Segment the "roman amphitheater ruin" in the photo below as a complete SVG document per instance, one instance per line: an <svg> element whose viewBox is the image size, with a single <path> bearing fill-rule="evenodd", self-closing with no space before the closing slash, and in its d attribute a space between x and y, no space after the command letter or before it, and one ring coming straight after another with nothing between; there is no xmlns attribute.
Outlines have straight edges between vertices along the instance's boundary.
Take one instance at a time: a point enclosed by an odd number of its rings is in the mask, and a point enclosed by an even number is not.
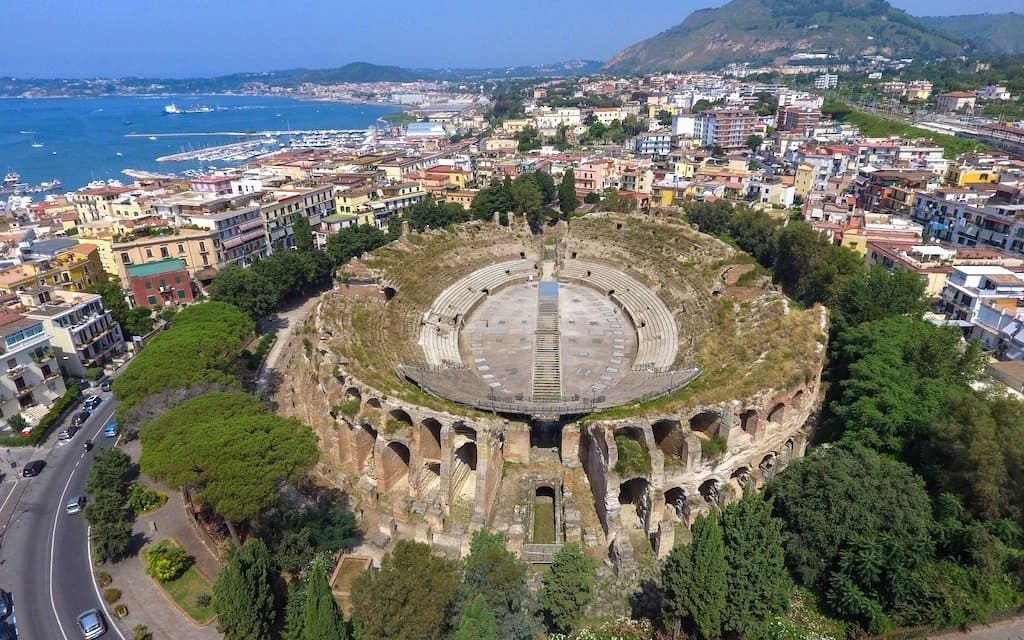
<svg viewBox="0 0 1024 640"><path fill-rule="evenodd" d="M594 555L608 555L621 572L630 572L636 552L665 554L701 512L740 496L747 485L757 488L806 448L809 417L815 409L827 332L825 310L796 308L745 255L673 217L595 213L534 235L522 224L470 223L448 231L406 232L401 239L342 268L336 287L325 295L286 348L288 359L275 399L280 411L314 426L323 450L316 472L320 481L347 491L370 539L380 546L395 538L416 538L451 556L466 553L471 533L481 527L505 533L509 546L531 562L546 563L563 543L577 540Z"/></svg>

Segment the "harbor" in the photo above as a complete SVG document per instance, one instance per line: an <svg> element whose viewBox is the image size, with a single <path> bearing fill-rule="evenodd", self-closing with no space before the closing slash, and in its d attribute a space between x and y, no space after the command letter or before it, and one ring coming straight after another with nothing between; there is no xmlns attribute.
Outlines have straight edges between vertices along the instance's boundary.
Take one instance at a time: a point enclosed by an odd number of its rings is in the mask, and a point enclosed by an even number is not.
<svg viewBox="0 0 1024 640"><path fill-rule="evenodd" d="M287 148L318 148L357 147L370 143L375 138L376 130L371 127L367 129L334 129L249 132L245 133L225 132L199 134L193 133L162 134L162 137L186 136L190 137L203 135L216 136L239 136L251 138L243 141L188 150L173 154L157 157L156 162L225 161L240 162ZM126 137L161 137L161 134L126 134Z"/></svg>

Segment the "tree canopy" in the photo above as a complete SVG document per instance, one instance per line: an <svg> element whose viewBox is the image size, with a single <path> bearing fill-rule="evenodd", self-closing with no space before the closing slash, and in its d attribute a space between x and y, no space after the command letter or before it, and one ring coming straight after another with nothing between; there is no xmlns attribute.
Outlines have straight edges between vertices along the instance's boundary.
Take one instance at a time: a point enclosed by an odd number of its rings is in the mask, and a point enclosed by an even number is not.
<svg viewBox="0 0 1024 640"><path fill-rule="evenodd" d="M505 640L527 640L533 638L540 630L540 624L534 612L535 604L528 586L528 566L513 555L505 546L503 536L482 529L475 532L471 541L469 555L465 558L463 568L463 582L460 594L460 610L465 611L471 601L479 594L484 597L498 624L501 638Z"/></svg>
<svg viewBox="0 0 1024 640"><path fill-rule="evenodd" d="M217 629L229 640L250 640L267 638L276 616L274 597L271 583L274 571L266 546L257 538L232 551L228 563L220 572L213 586L213 608L217 615Z"/></svg>
<svg viewBox="0 0 1024 640"><path fill-rule="evenodd" d="M211 393L189 400L144 426L141 432L142 452L140 464L144 472L169 485L197 489L197 498L224 518L229 527L246 522L276 501L280 482L295 482L316 460L318 453L316 437L310 429L294 420L264 413L257 400L250 395L238 393Z"/></svg>
<svg viewBox="0 0 1024 640"><path fill-rule="evenodd" d="M548 572L543 576L540 597L541 608L551 630L567 633L573 631L582 617L593 596L593 591L595 580L596 562L584 554L578 543L570 543L565 545L555 554L553 562Z"/></svg>

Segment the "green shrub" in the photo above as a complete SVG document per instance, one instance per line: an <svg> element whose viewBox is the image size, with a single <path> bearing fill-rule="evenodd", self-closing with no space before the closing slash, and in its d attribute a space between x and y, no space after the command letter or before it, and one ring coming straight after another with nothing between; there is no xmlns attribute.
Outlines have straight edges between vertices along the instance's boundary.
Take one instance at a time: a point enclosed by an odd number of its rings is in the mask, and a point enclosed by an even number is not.
<svg viewBox="0 0 1024 640"><path fill-rule="evenodd" d="M96 579L98 586L102 588L108 586L112 581L111 577L108 573L102 572L96 573Z"/></svg>
<svg viewBox="0 0 1024 640"><path fill-rule="evenodd" d="M122 619L128 615L128 610L126 606L122 604L118 604L114 609L113 615L117 618Z"/></svg>
<svg viewBox="0 0 1024 640"><path fill-rule="evenodd" d="M168 582L177 578L189 568L190 562L189 556L181 547L169 540L164 540L147 547L144 552L146 573L160 582Z"/></svg>
<svg viewBox="0 0 1024 640"><path fill-rule="evenodd" d="M128 506L135 515L140 515L157 509L163 506L167 500L167 496L137 483L128 484L127 496Z"/></svg>
<svg viewBox="0 0 1024 640"><path fill-rule="evenodd" d="M97 380L103 375L104 371L102 367L93 367L85 369L83 376L86 380L93 381Z"/></svg>
<svg viewBox="0 0 1024 640"><path fill-rule="evenodd" d="M638 474L642 476L651 472L651 462L649 453L643 445L625 435L616 435L614 440L618 451L618 457L615 467L616 472L624 476Z"/></svg>
<svg viewBox="0 0 1024 640"><path fill-rule="evenodd" d="M716 436L706 440L701 439L701 449L703 457L707 459L717 460L724 454L727 448L727 442L723 437Z"/></svg>
<svg viewBox="0 0 1024 640"><path fill-rule="evenodd" d="M120 589L114 588L108 588L103 591L103 599L109 606L121 599L122 593Z"/></svg>
<svg viewBox="0 0 1024 640"><path fill-rule="evenodd" d="M336 412L353 419L358 413L361 406L361 401L357 398L353 398L346 400L335 407Z"/></svg>
<svg viewBox="0 0 1024 640"><path fill-rule="evenodd" d="M149 631L147 626L141 624L137 624L133 629L133 640L152 640L154 635Z"/></svg>
<svg viewBox="0 0 1024 640"><path fill-rule="evenodd" d="M212 598L211 594L207 593L201 593L196 596L195 601L197 607L202 608L209 608L212 604Z"/></svg>
<svg viewBox="0 0 1024 640"><path fill-rule="evenodd" d="M408 426L406 423L396 419L388 418L385 424L385 432L389 434L395 433Z"/></svg>
<svg viewBox="0 0 1024 640"><path fill-rule="evenodd" d="M56 400L51 408L43 417L27 437L18 433L0 438L0 446L6 447L21 446L34 446L39 444L46 436L51 428L59 421L64 411L74 403L81 395L81 389L75 383L69 383L66 392ZM9 423L20 417L20 415L9 418ZM18 427L18 432L28 424Z"/></svg>

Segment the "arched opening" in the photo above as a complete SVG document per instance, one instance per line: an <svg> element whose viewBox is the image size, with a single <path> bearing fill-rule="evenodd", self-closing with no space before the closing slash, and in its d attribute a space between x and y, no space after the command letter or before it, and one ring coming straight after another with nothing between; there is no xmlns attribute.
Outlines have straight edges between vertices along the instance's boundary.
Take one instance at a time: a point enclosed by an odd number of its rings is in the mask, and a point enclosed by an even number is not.
<svg viewBox="0 0 1024 640"><path fill-rule="evenodd" d="M421 469L416 480L415 493L418 498L422 500L435 493L440 485L440 481L441 467L440 462L426 462Z"/></svg>
<svg viewBox="0 0 1024 640"><path fill-rule="evenodd" d="M699 432L705 435L709 438L717 437L721 423L721 417L718 412L710 411L705 411L692 417L689 422L691 430Z"/></svg>
<svg viewBox="0 0 1024 640"><path fill-rule="evenodd" d="M793 395L791 401L794 406L802 406L804 400L805 394L804 390L800 389Z"/></svg>
<svg viewBox="0 0 1024 640"><path fill-rule="evenodd" d="M556 516L555 511L556 507L555 492L554 488L550 486L540 486L535 489L534 503L532 541L535 544L555 544L557 540L556 531Z"/></svg>
<svg viewBox="0 0 1024 640"><path fill-rule="evenodd" d="M389 286L384 286L383 291L385 301L389 301L393 299L397 293L396 289Z"/></svg>
<svg viewBox="0 0 1024 640"><path fill-rule="evenodd" d="M456 435L465 437L475 442L477 438L477 434L476 430L460 421L455 423L453 426L453 430Z"/></svg>
<svg viewBox="0 0 1024 640"><path fill-rule="evenodd" d="M367 424L362 424L355 430L355 442L353 463L357 471L361 472L364 468L372 453L377 436L377 431Z"/></svg>
<svg viewBox="0 0 1024 640"><path fill-rule="evenodd" d="M451 467L451 474L449 486L450 492L450 501L454 502L461 498L471 500L475 499L476 491L477 447L475 442L466 442L455 450Z"/></svg>
<svg viewBox="0 0 1024 640"><path fill-rule="evenodd" d="M618 499L620 506L620 518L624 526L635 528L647 528L650 512L651 503L650 496L650 483L644 478L633 478L620 484L620 490Z"/></svg>
<svg viewBox="0 0 1024 640"><path fill-rule="evenodd" d="M730 479L736 482L736 483L741 490L751 479L749 466L742 466L738 468L731 474Z"/></svg>
<svg viewBox="0 0 1024 640"><path fill-rule="evenodd" d="M666 508L665 515L667 520L688 523L689 519L689 508L687 504L687 497L685 491L679 487L668 489L664 495Z"/></svg>
<svg viewBox="0 0 1024 640"><path fill-rule="evenodd" d="M394 420L399 422L406 426L413 426L413 421L410 415L405 411L401 409L394 409L388 412L389 420Z"/></svg>
<svg viewBox="0 0 1024 640"><path fill-rule="evenodd" d="M656 445L660 448L666 457L680 457L685 459L687 453L686 448L686 436L680 425L679 421L666 419L657 421L652 424L652 430Z"/></svg>
<svg viewBox="0 0 1024 640"><path fill-rule="evenodd" d="M577 253L576 251L572 251L571 254L571 259L576 259L577 257Z"/></svg>
<svg viewBox="0 0 1024 640"><path fill-rule="evenodd" d="M382 484L386 492L393 493L400 490L408 488L410 452L406 445L396 440L388 443L384 450L381 463L383 472Z"/></svg>
<svg viewBox="0 0 1024 640"><path fill-rule="evenodd" d="M781 424L784 418L785 406L783 403L778 403L773 407L768 416L768 421L774 424Z"/></svg>
<svg viewBox="0 0 1024 640"><path fill-rule="evenodd" d="M722 498L721 488L717 479L712 478L701 484L698 491L705 501L714 506L717 506L721 504Z"/></svg>
<svg viewBox="0 0 1024 640"><path fill-rule="evenodd" d="M794 439L790 438L785 443L783 447L782 455L783 461L787 462L794 457L795 447L795 443Z"/></svg>
<svg viewBox="0 0 1024 640"><path fill-rule="evenodd" d="M419 452L422 459L440 461L441 457L441 425L436 419L430 418L426 418L421 423L418 433Z"/></svg>
<svg viewBox="0 0 1024 640"><path fill-rule="evenodd" d="M740 419L741 429L745 432L751 435L754 435L757 426L758 416L757 411L753 409L749 409L740 413Z"/></svg>
<svg viewBox="0 0 1024 640"><path fill-rule="evenodd" d="M642 445L645 445L642 428L638 426L626 426L615 429L614 436L623 436L635 441Z"/></svg>
<svg viewBox="0 0 1024 640"><path fill-rule="evenodd" d="M356 387L349 387L345 393L347 398L351 400L351 399L360 400L361 398L361 394L360 390Z"/></svg>
<svg viewBox="0 0 1024 640"><path fill-rule="evenodd" d="M758 467L761 472L765 482L770 482L774 476L776 470L777 462L776 463L777 454L773 452L764 456L758 466Z"/></svg>
<svg viewBox="0 0 1024 640"><path fill-rule="evenodd" d="M381 403L379 399L375 397L371 397L366 401L366 405L379 409L381 408Z"/></svg>

